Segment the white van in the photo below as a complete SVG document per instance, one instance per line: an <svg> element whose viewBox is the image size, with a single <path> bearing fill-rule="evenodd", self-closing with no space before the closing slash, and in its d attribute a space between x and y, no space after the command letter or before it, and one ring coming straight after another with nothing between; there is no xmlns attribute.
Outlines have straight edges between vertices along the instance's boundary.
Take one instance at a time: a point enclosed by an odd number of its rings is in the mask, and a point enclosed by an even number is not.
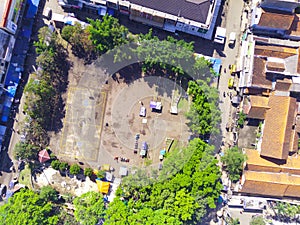
<svg viewBox="0 0 300 225"><path fill-rule="evenodd" d="M231 32L229 36L229 45L233 46L235 44L236 38L236 33L235 32Z"/></svg>

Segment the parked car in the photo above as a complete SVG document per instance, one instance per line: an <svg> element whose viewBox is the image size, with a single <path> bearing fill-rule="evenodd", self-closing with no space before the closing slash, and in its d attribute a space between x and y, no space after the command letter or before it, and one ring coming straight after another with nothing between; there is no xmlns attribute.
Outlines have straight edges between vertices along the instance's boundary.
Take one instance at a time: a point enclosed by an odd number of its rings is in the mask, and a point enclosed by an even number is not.
<svg viewBox="0 0 300 225"><path fill-rule="evenodd" d="M231 77L228 81L228 88L231 88L229 89L233 88L234 83L234 79L232 78Z"/></svg>
<svg viewBox="0 0 300 225"><path fill-rule="evenodd" d="M142 117L145 117L146 115L146 108L143 106L141 106L139 115Z"/></svg>

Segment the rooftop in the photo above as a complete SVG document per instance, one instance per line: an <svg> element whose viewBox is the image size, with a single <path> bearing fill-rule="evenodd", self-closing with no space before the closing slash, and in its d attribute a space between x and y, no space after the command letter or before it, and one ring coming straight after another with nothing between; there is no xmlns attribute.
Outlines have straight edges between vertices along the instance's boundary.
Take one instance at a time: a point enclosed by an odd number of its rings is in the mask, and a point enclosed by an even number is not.
<svg viewBox="0 0 300 225"><path fill-rule="evenodd" d="M300 176L296 176L285 173L279 173L261 172L251 171L245 170L243 176L242 188L241 192L263 195L281 197L285 196L296 197L300 197Z"/></svg>
<svg viewBox="0 0 300 225"><path fill-rule="evenodd" d="M279 159L287 159L289 152L291 148L290 144L291 138L293 131L293 127L295 118L296 106L296 99L288 96L277 96L271 95L269 98L269 102L268 104L270 108L266 112L263 133L261 149L261 155L264 156Z"/></svg>
<svg viewBox="0 0 300 225"><path fill-rule="evenodd" d="M270 75L267 76L265 69L266 65L266 60L259 57L254 57L253 68L252 82L252 86L269 89L273 88L272 87L272 80Z"/></svg>
<svg viewBox="0 0 300 225"><path fill-rule="evenodd" d="M258 151L253 149L244 149L247 156L246 168L247 170L256 171L262 171L267 172L278 173L282 172L296 175L300 175L300 158L296 157L288 157L287 160L279 160L262 157L260 155Z"/></svg>
<svg viewBox="0 0 300 225"><path fill-rule="evenodd" d="M174 15L205 24L209 13L210 5L211 5L210 0L169 0L165 1L157 0L129 0L129 2L145 7Z"/></svg>
<svg viewBox="0 0 300 225"><path fill-rule="evenodd" d="M265 117L265 113L267 109L269 109L268 103L269 99L268 97L257 96L251 95L250 98L250 108L248 114L247 112L247 117L249 118L264 119Z"/></svg>
<svg viewBox="0 0 300 225"><path fill-rule="evenodd" d="M267 12L263 12L260 18L258 25L263 27L267 27L281 29L287 30L290 29L295 17L294 15L290 15L275 13Z"/></svg>

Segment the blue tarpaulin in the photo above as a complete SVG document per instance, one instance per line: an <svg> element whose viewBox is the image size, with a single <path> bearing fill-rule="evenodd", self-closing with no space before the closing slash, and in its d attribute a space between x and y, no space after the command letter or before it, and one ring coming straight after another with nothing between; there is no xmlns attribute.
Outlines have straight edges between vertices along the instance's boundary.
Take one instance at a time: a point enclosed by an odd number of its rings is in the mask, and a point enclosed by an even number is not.
<svg viewBox="0 0 300 225"><path fill-rule="evenodd" d="M108 15L109 15L113 16L115 13L114 9L108 9Z"/></svg>
<svg viewBox="0 0 300 225"><path fill-rule="evenodd" d="M2 114L2 118L0 119L4 122L7 122L9 117L10 109L9 107L4 106L3 109Z"/></svg>
<svg viewBox="0 0 300 225"><path fill-rule="evenodd" d="M29 7L26 15L26 18L34 18L35 14L36 15L38 9L39 1L41 0L28 0Z"/></svg>
<svg viewBox="0 0 300 225"><path fill-rule="evenodd" d="M4 136L6 131L6 126L2 126L1 124L0 129L0 136Z"/></svg>
<svg viewBox="0 0 300 225"><path fill-rule="evenodd" d="M16 85L12 86L8 86L7 89L6 95L10 97L14 97L16 92L17 86L17 85L18 84L14 83Z"/></svg>
<svg viewBox="0 0 300 225"><path fill-rule="evenodd" d="M210 58L210 62L212 63L214 72L218 74L220 73L221 65L222 62L221 59L214 58Z"/></svg>
<svg viewBox="0 0 300 225"><path fill-rule="evenodd" d="M104 16L106 14L107 8L105 7L99 7L98 10L98 15Z"/></svg>
<svg viewBox="0 0 300 225"><path fill-rule="evenodd" d="M7 107L11 107L13 100L13 98L8 96L5 96L5 99L3 105Z"/></svg>

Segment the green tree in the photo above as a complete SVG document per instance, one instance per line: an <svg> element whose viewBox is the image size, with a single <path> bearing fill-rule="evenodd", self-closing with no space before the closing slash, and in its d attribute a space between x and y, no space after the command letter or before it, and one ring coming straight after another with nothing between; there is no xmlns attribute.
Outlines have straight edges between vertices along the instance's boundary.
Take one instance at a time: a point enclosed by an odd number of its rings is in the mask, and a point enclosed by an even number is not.
<svg viewBox="0 0 300 225"><path fill-rule="evenodd" d="M84 175L90 177L93 175L93 169L91 168L85 168L84 171Z"/></svg>
<svg viewBox="0 0 300 225"><path fill-rule="evenodd" d="M40 193L39 195L42 200L46 202L50 201L52 202L56 202L58 199L58 193L55 189L50 186L45 186L40 189Z"/></svg>
<svg viewBox="0 0 300 225"><path fill-rule="evenodd" d="M197 134L204 136L213 133L219 133L217 126L221 119L220 112L218 106L218 94L216 89L208 86L204 81L198 80L197 82L193 81L189 82L188 94L192 97L192 103L189 112L187 113L187 117L190 121L188 124L192 131Z"/></svg>
<svg viewBox="0 0 300 225"><path fill-rule="evenodd" d="M250 225L266 225L266 221L265 223L263 216L256 216L252 218L250 222Z"/></svg>
<svg viewBox="0 0 300 225"><path fill-rule="evenodd" d="M89 38L89 33L88 29L84 29L80 23L75 23L75 25L73 26L65 26L62 31L62 37L72 45L72 47L73 53L77 56L81 57L85 57L85 58L90 56L94 53L95 49L94 45L93 45L91 40Z"/></svg>
<svg viewBox="0 0 300 225"><path fill-rule="evenodd" d="M226 150L224 155L221 159L222 163L224 163L226 166L226 170L228 171L230 179L235 182L239 180L243 169L243 165L247 158L245 154L242 151L242 150L237 147L234 147Z"/></svg>
<svg viewBox="0 0 300 225"><path fill-rule="evenodd" d="M75 208L74 215L77 221L79 221L81 225L82 224L87 225L96 224L99 219L104 217L105 211L103 196L99 193L91 191L80 196L75 198L73 203Z"/></svg>
<svg viewBox="0 0 300 225"><path fill-rule="evenodd" d="M25 224L32 225L56 225L59 219L54 210L53 205L49 202L45 202L40 199L39 195L35 193L31 190L26 189L22 189L20 192L16 193L10 198L6 204L0 206L0 224L8 224L21 225Z"/></svg>
<svg viewBox="0 0 300 225"><path fill-rule="evenodd" d="M24 143L20 142L16 144L14 148L14 155L15 159L20 159L28 161L35 159L37 159L37 156L39 148L27 142Z"/></svg>
<svg viewBox="0 0 300 225"><path fill-rule="evenodd" d="M74 26L70 26L66 25L68 26L64 26L61 33L62 38L69 42L70 42L72 36L73 36L75 28Z"/></svg>
<svg viewBox="0 0 300 225"><path fill-rule="evenodd" d="M51 167L56 170L59 170L61 162L58 160L53 160L51 163Z"/></svg>
<svg viewBox="0 0 300 225"><path fill-rule="evenodd" d="M79 165L75 164L73 164L72 166L71 164L70 170L70 174L75 175L79 174L81 169Z"/></svg>
<svg viewBox="0 0 300 225"><path fill-rule="evenodd" d="M117 46L127 43L127 39L128 29L121 25L119 23L117 19L111 16L107 15L105 15L102 19L102 21L98 20L91 20L89 19L90 26L86 27L89 34L89 38L100 54L104 53L107 51L112 49Z"/></svg>

